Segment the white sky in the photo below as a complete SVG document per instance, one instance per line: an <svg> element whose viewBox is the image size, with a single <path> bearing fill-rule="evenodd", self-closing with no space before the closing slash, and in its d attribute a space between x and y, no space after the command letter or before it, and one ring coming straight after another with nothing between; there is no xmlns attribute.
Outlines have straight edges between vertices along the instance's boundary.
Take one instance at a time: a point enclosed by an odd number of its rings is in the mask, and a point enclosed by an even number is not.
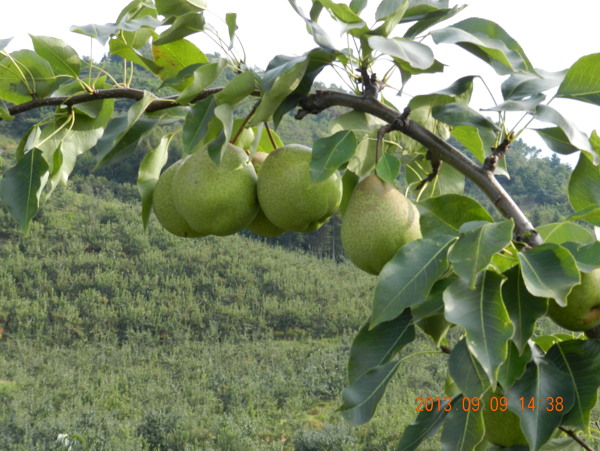
<svg viewBox="0 0 600 451"><path fill-rule="evenodd" d="M547 70L559 70L567 68L583 55L600 52L600 34L598 27L600 4L595 0L503 0L499 2L487 0L464 0L470 6L450 21L457 21L473 16L486 18L495 21L520 43L535 67ZM7 50L11 51L31 46L28 34L52 36L65 40L81 54L89 55L90 39L70 32L70 25L102 24L115 21L122 8L128 4L128 0L103 0L101 9L99 3L82 0L4 0L0 22L0 39L14 38ZM272 57L278 54L302 54L316 46L306 31L303 20L297 16L286 0L208 0L209 10L215 13L207 17L209 22L216 23L217 17L224 18L225 12L236 12L238 16L238 35L243 42L249 65L264 68ZM410 81L405 92L412 94L424 94L446 87L461 76L479 74L490 78L499 91L500 79L487 66L465 52L448 45L433 46L436 57L453 68L447 68L443 75L429 76L419 84ZM593 130L600 130L600 108L578 102L556 100L551 104L588 134ZM492 107L481 86L475 94L475 108ZM545 149L545 144L532 132L521 136L529 143ZM216 50L206 38L199 37L196 42L202 50L209 52ZM322 81L342 85L341 80L329 72ZM93 58L99 58L106 51L95 44ZM326 28L333 39L338 37L337 30ZM409 99L393 99L400 107ZM297 0L300 5L310 5L310 0ZM370 0L374 8L380 1Z"/></svg>

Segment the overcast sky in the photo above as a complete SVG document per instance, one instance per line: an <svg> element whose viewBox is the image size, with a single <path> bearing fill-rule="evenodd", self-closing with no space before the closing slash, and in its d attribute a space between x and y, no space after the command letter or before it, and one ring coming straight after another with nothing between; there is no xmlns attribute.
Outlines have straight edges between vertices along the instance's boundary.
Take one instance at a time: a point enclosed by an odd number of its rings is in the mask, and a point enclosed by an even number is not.
<svg viewBox="0 0 600 451"><path fill-rule="evenodd" d="M495 21L520 43L535 67L547 70L559 70L567 68L583 55L600 52L600 33L597 28L600 15L600 3L595 0L570 0L566 2L555 0L466 0L468 7L451 21L456 21L473 16L486 18ZM129 3L124 0L105 0L101 2L81 0L5 0L0 17L0 39L14 38L9 47L10 51L31 46L28 34L54 36L65 40L81 54L90 55L90 39L68 31L71 25L101 24L115 21L122 8ZM262 68L277 54L302 54L315 46L302 21L291 8L287 0L208 0L209 9L208 22L215 22L227 12L238 12L238 35L244 43L248 64ZM414 95L428 93L447 86L460 76L478 74L489 77L498 88L501 81L487 66L465 52L448 45L433 46L436 57L444 63L454 67L443 75L427 77L424 83L407 85L407 92ZM600 108L577 102L556 101L551 104L560 110L586 133L600 129ZM492 106L480 85L475 107ZM545 147L533 132L522 136L526 141L539 147ZM204 50L212 52L215 48L201 36L194 41ZM342 84L333 73L328 73L323 81ZM94 44L93 57L100 58L106 51ZM328 31L335 39L338 35L337 30L327 27ZM393 99L400 106L409 99ZM298 0L299 4L310 5L310 0ZM380 2L371 0L373 8Z"/></svg>

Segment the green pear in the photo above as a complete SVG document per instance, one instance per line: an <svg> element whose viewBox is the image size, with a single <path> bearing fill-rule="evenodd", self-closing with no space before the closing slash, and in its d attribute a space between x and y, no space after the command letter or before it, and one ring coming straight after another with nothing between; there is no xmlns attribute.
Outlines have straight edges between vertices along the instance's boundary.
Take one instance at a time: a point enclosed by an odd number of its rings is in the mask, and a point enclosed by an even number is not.
<svg viewBox="0 0 600 451"><path fill-rule="evenodd" d="M506 404L501 403L500 399L496 402L491 402L490 398L498 398L503 396L502 391L498 390L494 393L483 397L482 401L483 411L483 417L485 428L485 439L492 444L503 447L524 446L528 446L527 440L520 426L520 420L517 414L507 409L502 412L501 407ZM498 406L496 412L490 409L495 408Z"/></svg>
<svg viewBox="0 0 600 451"><path fill-rule="evenodd" d="M202 235L211 235L224 236L233 234L245 228L256 216L258 209L258 203L256 195L256 173L246 153L237 146L229 144L223 153L221 164L217 165L210 157L205 146L197 150L177 169L172 186L172 193L176 209L192 228Z"/></svg>
<svg viewBox="0 0 600 451"><path fill-rule="evenodd" d="M184 160L179 160L164 171L159 178L155 186L153 194L153 210L159 222L166 230L175 235L182 237L198 237L202 235L191 228L184 218L178 212L174 204L171 187L177 169L182 165Z"/></svg>
<svg viewBox="0 0 600 451"><path fill-rule="evenodd" d="M260 206L259 205L259 210L254 220L248 225L247 229L258 235L266 237L275 237L284 233L284 230L278 227L268 220ZM266 152L258 151L252 156L251 161L258 176L262 165L269 154Z"/></svg>
<svg viewBox="0 0 600 451"><path fill-rule="evenodd" d="M414 204L395 188L374 173L358 183L351 196L344 215L341 230L342 245L346 255L357 267L368 273L377 275L383 267L396 253L403 245L411 241L421 238L421 234L419 222L420 215Z"/></svg>
<svg viewBox="0 0 600 451"><path fill-rule="evenodd" d="M268 220L283 230L297 232L312 232L321 227L338 209L342 195L342 188L341 177L337 171L325 180L318 183L311 183L310 174L311 149L302 145L292 144L281 147L270 153L262 165L257 187L260 206Z"/></svg>
<svg viewBox="0 0 600 451"><path fill-rule="evenodd" d="M339 209L341 218L343 218L349 201L353 191L357 184L359 180L359 176L352 171L346 170L343 176L342 175L343 194Z"/></svg>
<svg viewBox="0 0 600 451"><path fill-rule="evenodd" d="M573 331L584 331L592 328L600 324L600 267L588 273L581 273L581 283L573 288L567 297L567 307L561 307L552 299L549 301L548 312L549 317L557 324L566 329Z"/></svg>

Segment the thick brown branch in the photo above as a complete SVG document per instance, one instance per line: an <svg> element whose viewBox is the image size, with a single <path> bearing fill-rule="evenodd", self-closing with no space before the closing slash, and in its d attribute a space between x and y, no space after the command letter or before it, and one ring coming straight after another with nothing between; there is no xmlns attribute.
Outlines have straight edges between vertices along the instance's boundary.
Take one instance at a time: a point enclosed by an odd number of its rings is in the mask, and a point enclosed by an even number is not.
<svg viewBox="0 0 600 451"><path fill-rule="evenodd" d="M473 181L492 201L497 209L504 217L513 219L515 223L516 238L533 247L541 244L542 240L532 224L514 201L495 178L492 173L478 166L470 160L460 151L414 121L402 118L400 113L384 105L375 99L340 92L328 91L317 91L316 93L300 101L301 109L296 117L300 119L308 114L316 114L334 105L347 107L373 115L389 123L395 123L396 129L420 143L431 152L434 157L449 164Z"/></svg>
<svg viewBox="0 0 600 451"><path fill-rule="evenodd" d="M34 99L28 102L12 106L7 109L12 116L43 107L54 106L59 106L63 105L69 107L77 104L106 99L121 99L142 100L145 91L131 88L112 88L108 89L97 90L92 93L83 93L72 96L52 97ZM149 104L146 110L148 113L179 106L176 102L177 96L168 96L170 97L158 98ZM204 99L221 91L221 87L207 89L203 91L191 101L194 103Z"/></svg>

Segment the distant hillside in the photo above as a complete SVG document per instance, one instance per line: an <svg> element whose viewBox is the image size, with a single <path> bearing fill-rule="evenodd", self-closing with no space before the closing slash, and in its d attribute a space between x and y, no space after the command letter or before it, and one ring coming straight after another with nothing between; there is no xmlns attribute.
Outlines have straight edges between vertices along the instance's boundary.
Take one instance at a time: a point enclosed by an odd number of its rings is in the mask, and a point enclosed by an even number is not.
<svg viewBox="0 0 600 451"><path fill-rule="evenodd" d="M101 180L92 177L57 192L35 221L29 236L25 238L3 207L0 211L0 257L11 264L0 266L0 324L7 336L43 338L46 342L66 343L84 338L90 340L112 336L124 341L130 333L145 332L166 338L213 338L226 339L240 335L257 338L273 336L279 337L308 336L315 338L332 337L349 330L356 330L367 315L374 279L347 264L338 264L302 253L289 251L240 236L187 240L168 235L153 218L147 234L142 229L138 203L125 204L110 198L113 194L105 189ZM75 193L80 188L90 194Z"/></svg>

